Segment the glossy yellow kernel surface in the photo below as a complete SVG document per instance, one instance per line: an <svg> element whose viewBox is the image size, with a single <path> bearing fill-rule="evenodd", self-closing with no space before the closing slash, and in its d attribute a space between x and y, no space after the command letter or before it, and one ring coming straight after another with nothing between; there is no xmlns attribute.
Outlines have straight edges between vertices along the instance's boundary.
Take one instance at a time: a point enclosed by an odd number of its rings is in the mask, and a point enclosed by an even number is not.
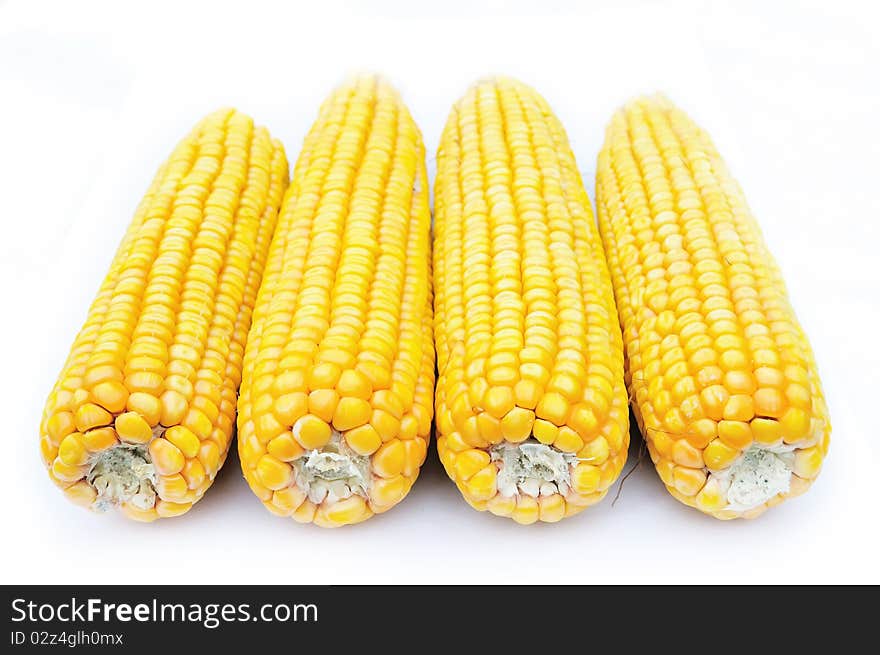
<svg viewBox="0 0 880 655"><path fill-rule="evenodd" d="M156 507L145 508L122 502L120 509L131 518L148 521L184 513L210 486L225 456L231 439L244 347L273 229L289 175L283 147L247 116L228 108L207 116L181 141L157 173L134 216L47 402L41 427L41 449L53 480L69 490L68 497L78 504L95 507L96 494L87 479L96 458L117 446L143 448L156 470Z"/></svg>
<svg viewBox="0 0 880 655"><path fill-rule="evenodd" d="M446 471L472 506L525 523L559 520L586 505L573 488L537 499L526 495L503 497L497 488L498 461L489 461L491 449L503 443L518 444L529 439L572 454L605 435L617 435L586 455L603 461L588 472L571 472L582 489L603 496L607 487L596 491L603 473L611 484L624 464L628 442L628 413L623 371L623 347L609 274L589 201L564 129L544 99L527 85L504 78L477 82L452 108L438 148L434 222L435 334L439 375L436 392L438 450Z"/></svg>
<svg viewBox="0 0 880 655"><path fill-rule="evenodd" d="M669 491L681 501L719 518L750 517L804 489L815 477L828 446L831 428L813 353L787 297L783 279L741 191L706 132L664 97L644 97L631 102L613 116L598 160L597 203L600 232L609 263L626 346L627 378L635 412L656 467ZM781 448L793 452L796 459L789 492L777 495L759 507L746 510L730 509L721 488L708 472L724 473L749 448Z"/></svg>
<svg viewBox="0 0 880 655"><path fill-rule="evenodd" d="M304 143L280 215L256 305L244 362L244 375L238 406L238 441L242 470L253 491L273 513L329 527L362 521L402 500L416 479L427 448L433 414L434 357L431 302L430 219L424 148L419 130L396 91L380 77L361 76L336 89L324 103ZM299 489L296 472L311 454L341 450L356 455L369 466L368 488L346 498L316 498Z"/></svg>

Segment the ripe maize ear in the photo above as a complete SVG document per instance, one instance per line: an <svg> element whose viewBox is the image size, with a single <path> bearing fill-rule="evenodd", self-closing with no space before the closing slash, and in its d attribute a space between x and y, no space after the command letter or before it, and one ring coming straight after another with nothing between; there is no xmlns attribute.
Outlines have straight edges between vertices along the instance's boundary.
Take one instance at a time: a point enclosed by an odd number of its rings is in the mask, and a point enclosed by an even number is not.
<svg viewBox="0 0 880 655"><path fill-rule="evenodd" d="M181 141L158 172L138 208L47 403L41 425L41 452L51 478L73 502L99 511L115 506L132 519L146 521L183 514L203 495L224 462L231 439L245 340L275 221L289 176L283 147L248 117L233 110L221 110L206 117Z"/></svg>
<svg viewBox="0 0 880 655"><path fill-rule="evenodd" d="M804 491L817 475L828 446L831 427L811 347L789 303L782 277L739 188L706 133L664 97L647 97L630 102L612 118L598 162L597 201L600 230L610 266L626 345L628 382L634 410L658 472L670 493L682 502L718 518L755 517L766 509Z"/></svg>
<svg viewBox="0 0 880 655"><path fill-rule="evenodd" d="M501 78L477 83L453 106L438 149L434 224L435 328L439 375L436 393L438 452L447 472L471 506L524 523L557 521L601 500L624 466L629 439L627 397L624 381L622 340L607 266L589 202L563 128L541 95L517 81Z"/></svg>
<svg viewBox="0 0 880 655"><path fill-rule="evenodd" d="M408 493L425 458L433 413L434 356L431 319L430 220L424 150L420 132L395 90L381 78L362 76L345 83L326 100L304 143L280 215L247 344L238 416L238 446L243 473L252 490L272 513L329 528L359 522L394 506Z"/></svg>

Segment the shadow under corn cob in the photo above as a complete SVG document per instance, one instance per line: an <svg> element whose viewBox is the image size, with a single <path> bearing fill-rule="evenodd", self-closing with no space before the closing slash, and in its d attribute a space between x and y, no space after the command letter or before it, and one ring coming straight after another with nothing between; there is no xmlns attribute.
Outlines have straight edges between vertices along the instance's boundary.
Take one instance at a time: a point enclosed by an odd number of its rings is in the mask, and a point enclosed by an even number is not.
<svg viewBox="0 0 880 655"><path fill-rule="evenodd" d="M41 428L40 449L52 480L76 503L99 511L116 505L130 518L145 521L183 514L205 493L225 459L232 435L245 338L288 173L283 147L246 115L227 108L207 116L178 145L157 174L139 206L46 405Z"/></svg>
<svg viewBox="0 0 880 655"><path fill-rule="evenodd" d="M434 355L431 322L430 220L424 148L419 130L396 91L382 78L361 76L341 86L323 103L318 117L305 140L280 214L247 345L238 419L238 446L243 473L253 491L272 513L330 528L360 522L399 503L408 493L425 458L433 413Z"/></svg>
<svg viewBox="0 0 880 655"><path fill-rule="evenodd" d="M478 82L453 107L438 147L434 229L435 329L439 375L436 393L438 450L445 469L471 506L525 523L557 521L601 500L624 466L629 439L627 401L623 370L623 348L608 270L591 208L563 127L540 94L513 79L499 78Z"/></svg>
<svg viewBox="0 0 880 655"><path fill-rule="evenodd" d="M663 96L635 99L612 117L598 162L597 201L600 229L612 274L626 347L628 381L636 415L659 474L670 493L682 502L722 519L757 516L767 508L806 490L818 473L828 446L831 429L813 354L790 305L779 268L768 251L742 193L706 133Z"/></svg>

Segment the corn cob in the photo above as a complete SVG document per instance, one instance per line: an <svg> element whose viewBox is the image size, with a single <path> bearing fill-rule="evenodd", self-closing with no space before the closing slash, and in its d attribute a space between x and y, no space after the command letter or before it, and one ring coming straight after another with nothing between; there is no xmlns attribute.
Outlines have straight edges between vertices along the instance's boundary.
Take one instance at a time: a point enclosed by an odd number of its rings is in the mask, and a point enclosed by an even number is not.
<svg viewBox="0 0 880 655"><path fill-rule="evenodd" d="M608 270L588 199L563 128L543 98L526 85L504 78L478 82L452 109L438 149L435 194L435 328L439 374L436 395L438 450L447 473L473 507L524 523L557 521L601 500L625 463L629 439L627 400L623 374L623 348Z"/></svg>
<svg viewBox="0 0 880 655"><path fill-rule="evenodd" d="M662 96L634 100L612 118L598 162L597 201L600 230L610 265L626 346L628 383L636 415L658 472L670 493L682 502L722 519L757 516L764 510L806 490L818 473L829 443L830 425L813 354L788 300L782 277L739 188L706 133Z"/></svg>
<svg viewBox="0 0 880 655"><path fill-rule="evenodd" d="M287 164L283 148L262 128L255 128L250 118L233 110L221 110L206 117L182 140L158 172L134 216L47 403L41 425L40 452L53 480L74 503L100 511L116 506L128 517L143 521L183 514L203 495L224 462L231 438L245 339L273 228L287 181Z"/></svg>
<svg viewBox="0 0 880 655"><path fill-rule="evenodd" d="M425 458L433 413L434 358L431 321L430 223L424 150L419 130L395 90L382 79L364 75L345 84L326 100L305 142L281 211L246 350L238 423L238 444L243 473L253 491L272 513L328 527L359 522L393 507L408 493Z"/></svg>

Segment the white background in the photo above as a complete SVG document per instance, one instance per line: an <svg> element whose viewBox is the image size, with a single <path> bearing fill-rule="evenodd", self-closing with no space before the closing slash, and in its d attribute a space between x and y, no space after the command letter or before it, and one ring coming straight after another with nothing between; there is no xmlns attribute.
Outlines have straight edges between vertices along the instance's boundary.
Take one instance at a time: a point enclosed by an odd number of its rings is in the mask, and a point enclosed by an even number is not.
<svg viewBox="0 0 880 655"><path fill-rule="evenodd" d="M2 457L3 536L0 540L0 582L216 583L471 582L880 582L877 493L880 291L877 258L880 215L880 158L877 11L845 2L650 3L627 0L606 3L438 1L424 8L417 2L206 3L160 2L98 4L79 2L0 2L0 221ZM199 117L218 106L235 105L272 129L293 161L321 100L346 73L367 69L385 72L402 92L425 136L432 176L437 140L449 107L475 78L494 72L516 75L543 93L566 126L588 189L592 196L596 155L611 111L633 94L661 89L709 130L744 189L784 272L794 304L816 351L835 429L824 473L809 493L752 521L717 522L668 497L649 464L632 474L615 506L607 501L561 524L526 527L469 509L442 471L433 448L413 493L393 511L354 527L331 531L279 519L265 511L244 483L233 455L204 499L185 517L142 526L115 515L92 515L69 504L48 481L38 457L38 426L42 405L135 206L159 163Z"/></svg>

